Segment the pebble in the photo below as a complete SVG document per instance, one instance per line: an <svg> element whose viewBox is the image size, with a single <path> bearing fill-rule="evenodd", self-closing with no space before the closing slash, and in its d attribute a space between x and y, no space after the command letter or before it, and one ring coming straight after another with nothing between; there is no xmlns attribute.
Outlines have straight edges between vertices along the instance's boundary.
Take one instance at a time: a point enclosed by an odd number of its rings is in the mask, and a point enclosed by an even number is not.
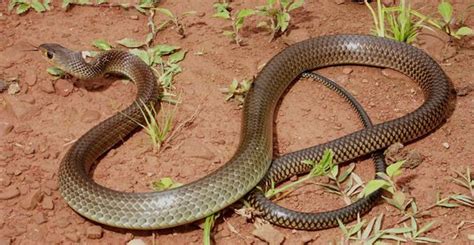
<svg viewBox="0 0 474 245"><path fill-rule="evenodd" d="M53 210L54 208L54 203L52 197L48 196L45 196L43 199L42 204L42 208L48 210Z"/></svg>
<svg viewBox="0 0 474 245"><path fill-rule="evenodd" d="M450 147L449 143L445 142L441 144L443 145L442 146L447 149L451 148Z"/></svg>
<svg viewBox="0 0 474 245"><path fill-rule="evenodd" d="M35 148L32 146L27 145L27 147L26 145L23 149L24 154L29 155L34 154L35 152Z"/></svg>
<svg viewBox="0 0 474 245"><path fill-rule="evenodd" d="M338 5L344 4L345 2L345 0L334 0L334 2Z"/></svg>
<svg viewBox="0 0 474 245"><path fill-rule="evenodd" d="M8 85L7 85L6 81L5 81L1 79L0 80L0 93L8 89Z"/></svg>
<svg viewBox="0 0 474 245"><path fill-rule="evenodd" d="M137 15L132 15L131 14L130 19L134 20L138 20L139 18L139 16Z"/></svg>
<svg viewBox="0 0 474 245"><path fill-rule="evenodd" d="M37 224L41 224L47 222L47 218L46 217L43 213L38 213L32 216L33 221Z"/></svg>
<svg viewBox="0 0 474 245"><path fill-rule="evenodd" d="M54 87L55 89L57 94L61 96L66 97L70 94L72 93L74 86L72 83L64 79L59 79L55 82Z"/></svg>
<svg viewBox="0 0 474 245"><path fill-rule="evenodd" d="M52 82L49 80L42 80L41 82L40 80L39 86L41 90L42 91L48 94L51 94L55 92L55 89Z"/></svg>
<svg viewBox="0 0 474 245"><path fill-rule="evenodd" d="M352 70L354 69L350 68L347 67L343 69L342 72L342 73L347 75L352 73L354 71Z"/></svg>
<svg viewBox="0 0 474 245"><path fill-rule="evenodd" d="M102 236L103 232L102 227L98 226L91 226L87 228L86 233L87 238L92 239L100 239Z"/></svg>
<svg viewBox="0 0 474 245"><path fill-rule="evenodd" d="M139 239L134 239L130 240L128 243L127 241L127 245L146 245L146 244L143 240Z"/></svg>
<svg viewBox="0 0 474 245"><path fill-rule="evenodd" d="M8 87L8 94L13 95L14 95L20 92L21 89L18 83L16 82L12 82Z"/></svg>
<svg viewBox="0 0 474 245"><path fill-rule="evenodd" d="M7 135L13 130L14 126L11 124L7 122L0 122L0 138Z"/></svg>
<svg viewBox="0 0 474 245"><path fill-rule="evenodd" d="M65 233L64 236L68 239L73 242L77 242L75 243L79 242L80 238L78 234L76 233L78 232L73 231L71 232Z"/></svg>
<svg viewBox="0 0 474 245"><path fill-rule="evenodd" d="M19 196L20 194L20 192L16 186L11 186L6 188L1 192L0 193L0 200L6 200L14 198Z"/></svg>
<svg viewBox="0 0 474 245"><path fill-rule="evenodd" d="M94 110L90 110L88 109L84 111L80 118L81 122L86 123L91 123L99 120L101 116L100 112Z"/></svg>
<svg viewBox="0 0 474 245"><path fill-rule="evenodd" d="M30 86L36 85L35 84L37 80L37 77L35 72L33 72L35 71L30 69L28 70L27 70L25 74L24 81Z"/></svg>
<svg viewBox="0 0 474 245"><path fill-rule="evenodd" d="M20 203L20 205L23 209L27 210L31 210L35 208L38 203L42 200L42 195L43 197L41 190L37 189L39 190L34 190L29 194L25 197L23 199Z"/></svg>
<svg viewBox="0 0 474 245"><path fill-rule="evenodd" d="M395 79L400 79L404 76L402 74L394 70L390 69L386 68L388 69L382 69L382 72L381 70L382 75L383 75L388 78Z"/></svg>

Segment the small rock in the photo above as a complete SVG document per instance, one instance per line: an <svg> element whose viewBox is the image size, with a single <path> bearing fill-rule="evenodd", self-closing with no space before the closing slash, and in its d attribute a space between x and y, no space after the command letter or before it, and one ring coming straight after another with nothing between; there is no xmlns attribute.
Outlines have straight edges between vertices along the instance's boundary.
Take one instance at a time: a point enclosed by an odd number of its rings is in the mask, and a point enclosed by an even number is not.
<svg viewBox="0 0 474 245"><path fill-rule="evenodd" d="M32 216L33 221L37 224L41 224L46 222L47 220L46 216L42 213L38 213Z"/></svg>
<svg viewBox="0 0 474 245"><path fill-rule="evenodd" d="M0 193L0 200L6 200L14 198L19 196L20 194L20 192L16 186L11 186L6 188L1 192Z"/></svg>
<svg viewBox="0 0 474 245"><path fill-rule="evenodd" d="M354 71L352 70L354 69L350 68L347 67L343 69L342 72L344 74L348 75L352 73Z"/></svg>
<svg viewBox="0 0 474 245"><path fill-rule="evenodd" d="M262 240L269 243L271 245L277 245L282 244L285 239L285 236L273 227L272 225L268 224L263 224L262 226L252 231L252 234Z"/></svg>
<svg viewBox="0 0 474 245"><path fill-rule="evenodd" d="M100 112L94 110L90 110L89 109L85 110L83 114L82 114L80 118L81 122L85 123L89 123L94 122L99 120L101 116Z"/></svg>
<svg viewBox="0 0 474 245"><path fill-rule="evenodd" d="M78 234L76 234L78 233L74 231L72 232L68 232L63 235L68 239L73 242L77 242L75 243L79 242L80 238Z"/></svg>
<svg viewBox="0 0 474 245"><path fill-rule="evenodd" d="M130 240L128 243L127 241L127 245L146 245L146 244L143 240L139 239L134 239Z"/></svg>
<svg viewBox="0 0 474 245"><path fill-rule="evenodd" d="M460 97L466 96L467 95L473 91L474 91L474 84L469 84L466 86L462 87L458 89L457 90L457 95Z"/></svg>
<svg viewBox="0 0 474 245"><path fill-rule="evenodd" d="M131 233L129 232L125 234L124 241L127 242L131 241L134 237L135 236Z"/></svg>
<svg viewBox="0 0 474 245"><path fill-rule="evenodd" d="M31 210L35 208L38 203L42 200L42 195L43 197L41 190L33 190L32 192L25 197L23 199L20 204L21 207L27 210Z"/></svg>
<svg viewBox="0 0 474 245"><path fill-rule="evenodd" d="M42 80L41 82L40 80L39 86L42 91L46 93L51 94L55 92L55 89L52 82L49 80Z"/></svg>
<svg viewBox="0 0 474 245"><path fill-rule="evenodd" d="M443 145L442 146L447 149L451 148L450 147L449 143L445 142L441 144Z"/></svg>
<svg viewBox="0 0 474 245"><path fill-rule="evenodd" d="M334 0L334 2L338 5L344 4L345 2L345 0Z"/></svg>
<svg viewBox="0 0 474 245"><path fill-rule="evenodd" d="M64 79L59 79L55 82L54 87L55 89L57 94L61 96L66 97L70 94L72 93L74 86L72 83Z"/></svg>
<svg viewBox="0 0 474 245"><path fill-rule="evenodd" d="M395 79L402 79L403 77L404 76L400 73L394 70L390 69L386 68L388 69L382 69L381 73L386 77L388 78Z"/></svg>
<svg viewBox="0 0 474 245"><path fill-rule="evenodd" d="M138 20L139 18L139 16L137 15L132 15L131 14L130 19L134 20Z"/></svg>
<svg viewBox="0 0 474 245"><path fill-rule="evenodd" d="M42 204L42 208L48 210L53 210L54 208L54 203L52 197L48 196L45 196L43 199Z"/></svg>
<svg viewBox="0 0 474 245"><path fill-rule="evenodd" d="M28 70L27 70L25 74L24 81L30 86L36 85L35 84L37 80L37 77L35 72L33 71L35 70L30 69Z"/></svg>
<svg viewBox="0 0 474 245"><path fill-rule="evenodd" d="M35 153L35 148L32 146L28 145L23 148L23 152L27 155L30 155Z"/></svg>
<svg viewBox="0 0 474 245"><path fill-rule="evenodd" d="M20 92L21 89L18 83L19 82L12 82L8 87L8 94L13 95L14 95Z"/></svg>
<svg viewBox="0 0 474 245"><path fill-rule="evenodd" d="M287 36L283 36L282 39L286 44L290 45L300 41L309 39L310 37L310 35L306 29L294 29L296 30L292 30Z"/></svg>
<svg viewBox="0 0 474 245"><path fill-rule="evenodd" d="M7 135L8 134L12 131L14 127L12 126L14 125L12 125L7 122L0 122L0 138Z"/></svg>
<svg viewBox="0 0 474 245"><path fill-rule="evenodd" d="M1 93L6 90L8 89L8 85L5 80L0 79L0 93Z"/></svg>
<svg viewBox="0 0 474 245"><path fill-rule="evenodd" d="M98 226L91 226L87 228L86 233L87 237L90 239L100 239L102 236L103 232L102 227Z"/></svg>

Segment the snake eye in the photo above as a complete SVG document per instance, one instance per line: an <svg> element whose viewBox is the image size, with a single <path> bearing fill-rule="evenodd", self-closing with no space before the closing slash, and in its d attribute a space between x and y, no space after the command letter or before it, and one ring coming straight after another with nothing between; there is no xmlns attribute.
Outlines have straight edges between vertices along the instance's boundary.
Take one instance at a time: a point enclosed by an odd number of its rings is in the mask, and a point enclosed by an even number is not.
<svg viewBox="0 0 474 245"><path fill-rule="evenodd" d="M47 51L47 55L46 53L48 59L52 59L53 57L53 53L49 51Z"/></svg>

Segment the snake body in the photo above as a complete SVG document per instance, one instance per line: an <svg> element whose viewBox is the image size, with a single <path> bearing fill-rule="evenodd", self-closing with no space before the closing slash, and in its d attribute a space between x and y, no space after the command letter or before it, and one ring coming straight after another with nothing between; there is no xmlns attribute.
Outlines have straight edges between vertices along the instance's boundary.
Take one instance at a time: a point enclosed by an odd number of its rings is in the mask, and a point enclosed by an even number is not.
<svg viewBox="0 0 474 245"><path fill-rule="evenodd" d="M448 117L451 94L451 83L437 63L421 50L405 44L377 37L353 35L336 35L316 38L297 43L285 49L271 59L257 76L244 102L240 143L233 157L224 165L211 174L189 184L163 192L133 193L118 192L96 184L88 175L89 168L98 158L132 132L137 126L136 121L142 122L139 104L134 103L124 110L94 127L76 141L67 152L60 165L59 174L60 193L71 208L87 218L107 225L132 229L159 229L181 225L201 219L228 206L241 198L258 184L265 189L272 180L278 183L290 175L303 173L309 169L301 161L307 159L320 160L324 149L332 149L335 154L334 161L338 163L348 161L386 147L396 142L408 142L427 134L440 125ZM425 101L417 110L400 118L370 127L318 146L300 151L274 162L269 170L272 157L272 118L278 101L291 82L304 71L341 64L356 64L391 68L401 72L417 81L423 90ZM123 51L110 51L102 53L89 65L78 54L61 47L46 44L39 47L60 67L75 76L86 79L110 72L124 74L137 84L137 100L148 104L157 102L158 88L152 72L139 58ZM267 212L266 217L276 224L292 224L296 227L307 227L305 216L288 216L278 217L279 211L273 212L268 203L252 194L250 198L252 204ZM350 216L360 210L350 210L341 214Z"/></svg>

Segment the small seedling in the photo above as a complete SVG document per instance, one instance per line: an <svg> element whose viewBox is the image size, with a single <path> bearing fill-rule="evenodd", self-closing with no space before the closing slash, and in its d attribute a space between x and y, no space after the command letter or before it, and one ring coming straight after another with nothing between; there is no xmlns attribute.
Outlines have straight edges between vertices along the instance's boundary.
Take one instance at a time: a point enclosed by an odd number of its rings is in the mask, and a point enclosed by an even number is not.
<svg viewBox="0 0 474 245"><path fill-rule="evenodd" d="M230 13L231 9L229 5L229 3L225 2L221 3L214 3L213 7L214 7L216 12L213 15L213 17L221 18L225 19L229 19L231 18Z"/></svg>
<svg viewBox="0 0 474 245"><path fill-rule="evenodd" d="M48 10L50 10L50 6L51 0L44 0L41 2L38 0L10 0L9 3L8 7L8 11L12 11L16 6L16 11L15 9L16 14L22 14L27 12L28 10L33 9L37 12L39 13L44 12Z"/></svg>
<svg viewBox="0 0 474 245"><path fill-rule="evenodd" d="M470 36L474 35L474 30L466 26L463 26L464 22L462 17L460 22L456 22L455 16L453 14L453 8L449 1L442 1L438 6L438 13L442 18L436 19L431 18L429 23L433 26L445 32L449 35L457 39L460 39L465 36ZM474 6L473 4L470 7Z"/></svg>
<svg viewBox="0 0 474 245"><path fill-rule="evenodd" d="M303 183L315 177L327 175L334 167L333 160L334 154L332 150L325 150L324 154L321 160L317 163L313 161L309 160L303 162L311 166L311 171L306 175L296 181L290 183L279 188L275 188L275 184L273 182L271 187L265 194L266 198L270 198L280 193L287 194Z"/></svg>
<svg viewBox="0 0 474 245"><path fill-rule="evenodd" d="M172 189L183 185L182 183L176 182L171 178L169 177L165 177L163 178L162 178L157 181L152 182L152 188L156 191L162 191Z"/></svg>
<svg viewBox="0 0 474 245"><path fill-rule="evenodd" d="M187 16L192 15L194 15L198 12L194 11L189 11L184 13L179 17L177 16L172 12L168 9L164 8L156 8L154 9L166 16L167 20L160 24L157 29L158 31L162 30L171 24L176 28L176 32L183 38L185 37L185 33L184 26L181 21Z"/></svg>
<svg viewBox="0 0 474 245"><path fill-rule="evenodd" d="M261 27L269 29L271 32L271 37L270 42L272 40L286 31L290 23L291 17L290 12L294 10L303 6L305 0L267 0L267 5L257 7L257 12L258 14L267 18L267 20L258 23L256 27Z"/></svg>
<svg viewBox="0 0 474 245"><path fill-rule="evenodd" d="M330 183L327 184L323 183L316 183L325 188L329 192L341 196L347 205L351 204L353 201L351 197L359 193L363 187L363 182L361 178L353 172L355 165L353 162L344 172L340 173L338 164L336 165L328 172L327 176L330 180ZM344 185L345 181L347 183Z"/></svg>
<svg viewBox="0 0 474 245"><path fill-rule="evenodd" d="M433 221L418 229L418 225L416 220L413 216L410 219L411 223L410 221L411 226L406 226L408 225L404 224L404 227L411 229L407 232L403 233L404 237L409 241L415 243L441 243L441 241L439 240L427 237L421 235L427 232L431 229L435 222Z"/></svg>
<svg viewBox="0 0 474 245"><path fill-rule="evenodd" d="M245 19L250 16L255 14L255 11L251 9L242 9L237 12L234 16L230 16L229 14L225 14L225 12L217 13L213 16L220 18L233 20L232 21L232 30L230 31L223 31L223 35L227 36L233 40L236 44L240 46L242 42L242 39L240 35L240 31L243 26L244 22Z"/></svg>
<svg viewBox="0 0 474 245"><path fill-rule="evenodd" d="M72 5L81 5L94 6L106 3L108 1L106 0L96 0L95 3L90 0L63 0L62 3L62 8L66 10Z"/></svg>
<svg viewBox="0 0 474 245"><path fill-rule="evenodd" d="M219 215L220 214L213 214L205 218L205 220L203 228L203 244L206 245L211 245L211 232L214 226L215 221Z"/></svg>
<svg viewBox="0 0 474 245"><path fill-rule="evenodd" d="M226 98L226 102L233 98L235 98L239 103L241 106L244 102L245 96L247 94L251 87L253 81L245 79L239 82L237 79L233 79L231 83L228 88L224 89L222 89L222 92L227 94Z"/></svg>

